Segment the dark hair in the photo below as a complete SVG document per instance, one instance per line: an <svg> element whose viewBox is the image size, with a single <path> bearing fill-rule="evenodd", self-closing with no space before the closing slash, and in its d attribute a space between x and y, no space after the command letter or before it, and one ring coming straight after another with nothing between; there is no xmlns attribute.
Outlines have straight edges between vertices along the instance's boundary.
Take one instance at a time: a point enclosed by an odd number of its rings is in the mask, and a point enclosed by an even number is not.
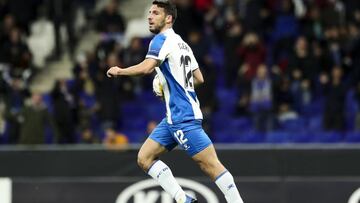
<svg viewBox="0 0 360 203"><path fill-rule="evenodd" d="M164 9L164 10L167 15L171 15L173 20L172 22L174 23L177 17L177 9L175 4L170 0L154 0L152 4Z"/></svg>

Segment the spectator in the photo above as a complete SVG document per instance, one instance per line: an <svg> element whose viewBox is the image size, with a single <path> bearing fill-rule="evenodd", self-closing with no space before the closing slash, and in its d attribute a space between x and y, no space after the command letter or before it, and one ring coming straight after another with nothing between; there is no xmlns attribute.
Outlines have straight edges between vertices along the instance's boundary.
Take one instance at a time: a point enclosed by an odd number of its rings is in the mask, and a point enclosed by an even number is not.
<svg viewBox="0 0 360 203"><path fill-rule="evenodd" d="M22 40L22 38L20 30L16 28L12 28L10 32L8 41L4 42L1 47L0 54L0 62L11 64L13 67L11 71L11 72L15 73L18 68L22 73L22 70L29 68L31 64L31 54L27 46Z"/></svg>
<svg viewBox="0 0 360 203"><path fill-rule="evenodd" d="M58 80L55 84L55 86L51 93L53 103L54 113L55 122L58 127L59 131L59 143L75 143L75 139L74 135L75 131L75 114L74 116L75 111L74 107L75 101L66 83L66 80Z"/></svg>
<svg viewBox="0 0 360 203"><path fill-rule="evenodd" d="M83 129L80 134L80 139L79 143L82 144L99 144L100 142L96 135L94 133L92 129L88 127L87 127Z"/></svg>
<svg viewBox="0 0 360 203"><path fill-rule="evenodd" d="M294 105L294 100L293 95L291 91L291 82L287 77L283 77L279 83L279 84L276 85L274 89L274 97L273 95L274 101L274 106L277 112L282 111L279 109L284 108L284 105L288 106L290 110Z"/></svg>
<svg viewBox="0 0 360 203"><path fill-rule="evenodd" d="M254 120L255 128L260 131L266 131L271 130L273 126L272 115L271 110L272 112L272 83L268 75L267 69L265 65L261 64L257 69L256 77L252 80L251 85L250 107L252 115Z"/></svg>
<svg viewBox="0 0 360 203"><path fill-rule="evenodd" d="M339 67L335 66L331 73L331 80L323 80L322 82L324 90L325 96L325 106L323 120L323 125L325 130L331 130L340 131L345 130L345 100L346 96L347 88L343 80L343 70Z"/></svg>
<svg viewBox="0 0 360 203"><path fill-rule="evenodd" d="M296 41L296 42L293 54L291 55L289 59L289 63L287 71L292 76L294 71L300 71L302 76L303 76L303 79L306 79L310 81L310 83L314 81L317 77L319 70L317 70L316 62L312 54L309 49L307 40L305 37L301 36Z"/></svg>
<svg viewBox="0 0 360 203"><path fill-rule="evenodd" d="M277 118L279 122L279 123L283 123L289 120L294 120L298 118L298 116L297 112L296 112L290 108L289 104L285 103L283 103L279 105L278 110L278 114Z"/></svg>
<svg viewBox="0 0 360 203"><path fill-rule="evenodd" d="M47 109L42 100L42 96L37 93L32 93L31 98L20 111L18 117L20 124L20 137L19 144L45 144L45 130L48 125L52 128L54 136L56 141L59 136L58 130L53 119L50 115Z"/></svg>
<svg viewBox="0 0 360 203"><path fill-rule="evenodd" d="M256 33L247 33L244 37L244 38L241 44L238 48L237 51L237 55L240 59L241 61L240 68L238 74L239 79L240 83L240 89L245 90L245 92L247 92L249 87L250 82L254 77L257 73L257 68L262 64L265 62L266 52L265 48L261 41Z"/></svg>
<svg viewBox="0 0 360 203"><path fill-rule="evenodd" d="M108 4L106 5L105 9L103 9L97 17L97 31L103 34L103 37L102 35L104 41L113 40L120 42L122 38L126 28L125 22L122 15L118 12L118 0L110 0Z"/></svg>
<svg viewBox="0 0 360 203"><path fill-rule="evenodd" d="M18 143L20 134L20 123L17 115L18 115L20 111L23 107L25 98L29 95L28 88L27 90L25 83L21 80L16 78L10 80L10 84L3 83L5 87L5 89L4 87L5 93L4 97L6 105L6 111L5 115L6 121L9 127L8 130L9 138L8 142L11 144L15 144Z"/></svg>
<svg viewBox="0 0 360 203"><path fill-rule="evenodd" d="M239 58L234 50L236 50L237 47L240 43L243 38L244 33L244 29L242 23L238 20L238 16L236 16L234 12L229 12L226 19L226 28L228 28L223 31L224 33L223 41L224 45L224 55L225 59L224 60L225 76L226 86L229 87L233 87L236 78L238 67L240 63Z"/></svg>
<svg viewBox="0 0 360 203"><path fill-rule="evenodd" d="M62 44L63 37L61 34L61 25L64 24L66 28L66 33L68 38L67 43L70 53L70 55L72 58L77 44L77 39L75 33L75 26L74 26L76 10L77 10L77 5L76 1L70 0L58 0L56 1L48 0L46 1L49 13L49 16L52 21L54 26L55 36L55 51L54 55L50 59L57 60L65 50Z"/></svg>
<svg viewBox="0 0 360 203"><path fill-rule="evenodd" d="M108 149L114 150L118 150L125 149L129 141L126 135L115 131L113 128L107 128L105 131L105 137L103 141L103 142Z"/></svg>
<svg viewBox="0 0 360 203"><path fill-rule="evenodd" d="M36 18L36 12L38 7L41 2L42 1L34 0L30 1L14 0L10 0L12 1L7 1L7 4L8 12L14 16L17 23L17 25L21 31L26 33L27 35L29 32L29 26L32 21Z"/></svg>
<svg viewBox="0 0 360 203"><path fill-rule="evenodd" d="M249 93L245 93L241 95L236 104L236 111L235 115L238 116L246 116L246 117L250 115L249 109L250 99Z"/></svg>
<svg viewBox="0 0 360 203"><path fill-rule="evenodd" d="M154 120L150 120L147 125L146 131L147 135L150 135L154 129L155 129L158 124L159 123Z"/></svg>
<svg viewBox="0 0 360 203"><path fill-rule="evenodd" d="M323 36L324 25L323 24L321 20L320 11L320 9L319 8L315 6L311 6L306 17L300 21L301 23L301 27L302 33L307 39L314 40L322 40Z"/></svg>
<svg viewBox="0 0 360 203"><path fill-rule="evenodd" d="M10 34L11 30L15 28L16 25L15 22L14 16L10 14L6 14L8 15L5 15L0 24L0 44L2 44L8 41L9 39Z"/></svg>
<svg viewBox="0 0 360 203"><path fill-rule="evenodd" d="M174 29L180 36L184 37L186 42L187 41L186 37L189 36L189 31L199 28L201 28L203 24L201 15L197 12L193 4L193 0L175 0L175 2L177 6L178 18L177 17L176 22L174 25Z"/></svg>
<svg viewBox="0 0 360 203"><path fill-rule="evenodd" d="M107 71L106 67L111 67L117 65L118 61L116 53L109 54L106 62L106 66L101 66L97 73L96 77L94 81L94 85L96 97L94 102L98 103L97 104L97 109L100 121L103 126L116 126L119 119L120 100L118 94L113 94L119 91L116 85L113 80L109 80L106 76L106 71Z"/></svg>
<svg viewBox="0 0 360 203"><path fill-rule="evenodd" d="M147 51L146 50L142 44L141 38L135 37L131 39L130 44L128 48L124 50L123 55L123 60L124 66L129 66L140 63L143 59L145 56ZM141 91L145 89L148 89L152 81L152 76L146 76L144 77L134 78L135 88L137 92Z"/></svg>
<svg viewBox="0 0 360 203"><path fill-rule="evenodd" d="M267 31L266 28L266 24L265 22L269 19L267 19L269 16L269 12L266 7L266 1L262 0L253 0L251 1L246 1L246 6L244 20L246 29L257 33L263 36L263 34Z"/></svg>

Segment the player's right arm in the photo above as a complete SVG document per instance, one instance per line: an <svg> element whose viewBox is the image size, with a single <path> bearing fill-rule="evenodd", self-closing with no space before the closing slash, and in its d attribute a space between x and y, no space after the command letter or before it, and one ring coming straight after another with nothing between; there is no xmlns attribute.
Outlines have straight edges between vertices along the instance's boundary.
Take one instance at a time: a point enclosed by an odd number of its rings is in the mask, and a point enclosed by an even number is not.
<svg viewBox="0 0 360 203"><path fill-rule="evenodd" d="M204 79L202 74L199 67L198 69L197 67L197 69L193 71L194 81L195 86L199 85L204 83Z"/></svg>
<svg viewBox="0 0 360 203"><path fill-rule="evenodd" d="M108 77L125 76L132 76L149 74L153 72L155 68L158 64L158 62L156 59L150 58L146 58L146 59L142 61L142 62L133 66L131 66L127 68L121 68L117 66L112 67L107 71L107 75Z"/></svg>

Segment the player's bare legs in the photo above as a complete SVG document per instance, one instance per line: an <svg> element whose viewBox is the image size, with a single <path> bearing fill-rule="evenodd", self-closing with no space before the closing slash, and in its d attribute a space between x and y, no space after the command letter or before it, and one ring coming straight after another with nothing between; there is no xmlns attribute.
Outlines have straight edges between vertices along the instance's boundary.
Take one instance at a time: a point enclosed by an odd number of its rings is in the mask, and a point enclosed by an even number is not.
<svg viewBox="0 0 360 203"><path fill-rule="evenodd" d="M201 170L207 174L212 180L215 180L218 175L219 175L226 170L225 168L219 160L216 153L213 145L210 145L210 146L206 148L202 151L192 157L193 160L200 166Z"/></svg>
<svg viewBox="0 0 360 203"><path fill-rule="evenodd" d="M138 153L137 162L141 169L147 172L154 162L158 159L160 155L165 153L167 152L166 148L162 146L158 143L148 138L144 143L140 149Z"/></svg>
<svg viewBox="0 0 360 203"><path fill-rule="evenodd" d="M158 159L161 154L167 152L167 149L158 143L153 140L148 138L144 143L139 151L137 160L139 166L161 185L162 188L167 192L179 203L195 202L196 201L187 196L181 187L177 182L174 177L169 167L164 163Z"/></svg>
<svg viewBox="0 0 360 203"><path fill-rule="evenodd" d="M197 154L192 157L193 160L198 163L203 172L205 173L213 180L223 193L228 203L243 203L243 200L241 198L236 186L234 182L233 176L226 169L219 160L216 153L214 146L212 144Z"/></svg>

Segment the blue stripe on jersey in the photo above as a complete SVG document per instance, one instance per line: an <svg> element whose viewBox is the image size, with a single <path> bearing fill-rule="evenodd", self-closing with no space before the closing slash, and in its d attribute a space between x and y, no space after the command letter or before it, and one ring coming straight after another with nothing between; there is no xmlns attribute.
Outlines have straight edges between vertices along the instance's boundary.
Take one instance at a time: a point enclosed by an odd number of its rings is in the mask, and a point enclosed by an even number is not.
<svg viewBox="0 0 360 203"><path fill-rule="evenodd" d="M166 39L166 36L163 34L159 34L155 36L151 42L149 48L147 55L149 55L153 56L158 57L161 49Z"/></svg>
<svg viewBox="0 0 360 203"><path fill-rule="evenodd" d="M169 105L171 113L171 119L173 124L179 123L190 120L194 120L195 116L190 101L181 85L177 82L171 73L170 68L168 61L168 59L166 59L160 66L160 68L164 75L168 85L169 89L170 96L169 99Z"/></svg>
<svg viewBox="0 0 360 203"><path fill-rule="evenodd" d="M189 95L195 100L193 101L196 101L196 97L197 97L195 92L192 92L188 91Z"/></svg>

